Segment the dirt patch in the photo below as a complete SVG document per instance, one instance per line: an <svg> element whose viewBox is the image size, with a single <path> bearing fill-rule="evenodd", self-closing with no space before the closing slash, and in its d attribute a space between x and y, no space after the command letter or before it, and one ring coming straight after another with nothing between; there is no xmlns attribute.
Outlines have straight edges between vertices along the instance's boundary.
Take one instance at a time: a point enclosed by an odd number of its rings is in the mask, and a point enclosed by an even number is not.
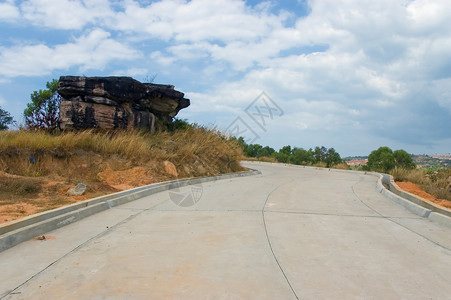
<svg viewBox="0 0 451 300"><path fill-rule="evenodd" d="M418 196L426 200L434 203L441 206L451 209L451 201L440 199L439 199L423 190L420 186L408 181L402 182L400 182L396 181L396 183L399 187L405 191Z"/></svg>
<svg viewBox="0 0 451 300"><path fill-rule="evenodd" d="M105 171L100 172L96 174L84 174L75 178L68 176L59 176L54 174L35 177L15 175L0 170L0 223L9 222L27 216L81 201L91 199L100 196L161 181L168 180L169 176L165 177L161 175L152 176L152 166L136 167L119 171L115 171L108 167ZM67 195L67 191L79 182L83 182L87 185L87 189L84 195L78 196L71 196Z"/></svg>

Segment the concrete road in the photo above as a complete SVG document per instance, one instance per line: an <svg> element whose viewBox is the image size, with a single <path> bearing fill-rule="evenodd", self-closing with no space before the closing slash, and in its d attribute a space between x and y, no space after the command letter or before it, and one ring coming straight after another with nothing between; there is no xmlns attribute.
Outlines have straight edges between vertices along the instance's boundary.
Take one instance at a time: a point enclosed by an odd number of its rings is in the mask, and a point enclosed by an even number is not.
<svg viewBox="0 0 451 300"><path fill-rule="evenodd" d="M32 240L0 253L0 299L451 299L451 229L419 217L380 195L376 190L376 176L261 163L245 163L250 167L261 170L262 175L216 181L192 188L186 187L172 194L166 191L109 210L46 234L55 238L43 240ZM186 207L175 204L178 196L191 194L199 202Z"/></svg>

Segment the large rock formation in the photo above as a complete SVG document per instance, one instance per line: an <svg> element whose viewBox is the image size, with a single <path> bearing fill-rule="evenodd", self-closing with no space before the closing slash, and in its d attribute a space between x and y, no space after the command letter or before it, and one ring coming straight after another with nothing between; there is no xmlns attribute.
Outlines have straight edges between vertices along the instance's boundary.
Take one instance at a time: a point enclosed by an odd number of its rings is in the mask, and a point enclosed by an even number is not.
<svg viewBox="0 0 451 300"><path fill-rule="evenodd" d="M74 129L97 128L111 129L146 128L152 132L155 127L155 123L159 121L170 122L175 115L182 109L190 105L189 99L184 98L184 93L174 90L174 86L148 83L142 83L130 77L94 77L60 76L58 91L62 98L60 109L60 125L62 129Z"/></svg>

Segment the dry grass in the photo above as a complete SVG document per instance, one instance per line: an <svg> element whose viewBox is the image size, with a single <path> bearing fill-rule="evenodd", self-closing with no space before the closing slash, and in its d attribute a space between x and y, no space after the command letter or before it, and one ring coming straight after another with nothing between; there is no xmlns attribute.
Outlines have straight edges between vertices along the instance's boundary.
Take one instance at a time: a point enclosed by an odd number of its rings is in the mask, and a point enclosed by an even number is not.
<svg viewBox="0 0 451 300"><path fill-rule="evenodd" d="M10 131L0 132L0 150L7 150L12 148L19 149L25 149L37 151L57 151L62 153L76 149L82 149L86 151L91 151L102 154L118 154L126 156L130 158L148 154L149 147L146 141L146 134L141 134L137 131L127 132L124 131L97 133L93 131L69 132L58 134L50 134L44 131L28 131L23 130L19 131Z"/></svg>
<svg viewBox="0 0 451 300"><path fill-rule="evenodd" d="M312 166L316 167L325 168L327 167L327 163L325 162L319 162L312 165Z"/></svg>
<svg viewBox="0 0 451 300"><path fill-rule="evenodd" d="M264 156L260 157L248 157L244 156L243 158L242 156L242 160L253 161L259 161L266 162L275 163L277 162L275 158L273 157Z"/></svg>
<svg viewBox="0 0 451 300"><path fill-rule="evenodd" d="M438 199L443 199L451 201L451 188L450 184L451 172L451 168L445 168L439 169L435 171L426 169L413 169L409 170L396 168L390 173L396 181L409 181L414 183L420 186L427 192L433 195Z"/></svg>
<svg viewBox="0 0 451 300"><path fill-rule="evenodd" d="M30 214L124 189L160 181L174 179L175 177L166 173L163 162L167 160L174 164L178 172L178 178L215 175L243 170L239 162L242 157L242 150L236 142L230 140L214 129L190 127L169 132L158 132L152 135L141 131L126 131L104 132L95 131L71 132L52 134L42 131L0 131L0 223ZM144 171L134 177L122 176L126 182L120 182L116 186L102 180L101 172L121 172L125 174L138 167ZM67 190L79 182L84 182L88 187L86 194L77 198L66 195Z"/></svg>
<svg viewBox="0 0 451 300"><path fill-rule="evenodd" d="M34 195L41 190L41 186L39 182L33 178L15 178L3 176L0 175L0 194L6 194L13 198L16 196L27 196Z"/></svg>
<svg viewBox="0 0 451 300"><path fill-rule="evenodd" d="M151 161L158 162L168 160L174 163L180 169L182 176L210 175L241 170L239 163L242 153L238 145L234 142L229 140L214 129L207 129L200 127L192 127L172 132L158 132L152 135L138 131L97 132L91 130L79 132L68 132L54 135L43 131L10 131L0 132L0 168L8 173L26 176L41 176L60 171L66 174L71 169L76 168L78 173L83 171L83 165L91 168L95 166L97 171L105 168L101 162L106 157L110 158L109 167L113 169L129 168L133 165L146 164ZM76 159L80 153L87 157L89 161L82 162ZM64 165L63 171L54 165ZM192 165L196 168L183 168ZM29 162L32 157L35 163ZM124 163L125 159L129 163Z"/></svg>
<svg viewBox="0 0 451 300"><path fill-rule="evenodd" d="M350 166L348 164L344 163L338 163L340 164L333 165L332 168L335 169L350 170L351 170Z"/></svg>

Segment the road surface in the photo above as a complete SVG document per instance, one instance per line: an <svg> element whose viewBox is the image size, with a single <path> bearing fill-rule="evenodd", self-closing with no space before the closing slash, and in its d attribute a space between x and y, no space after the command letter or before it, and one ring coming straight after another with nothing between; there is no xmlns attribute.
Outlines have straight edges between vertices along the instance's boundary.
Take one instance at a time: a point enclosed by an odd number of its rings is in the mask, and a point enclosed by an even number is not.
<svg viewBox="0 0 451 300"><path fill-rule="evenodd" d="M171 194L167 191L116 207L49 233L47 240L31 240L0 253L0 299L451 299L451 228L443 226L417 216L379 194L376 189L377 178L370 175L261 163L246 163L245 165L261 171L261 175L222 180L203 184L194 188L186 187ZM191 206L180 206L177 195L189 195L192 191L196 203Z"/></svg>

